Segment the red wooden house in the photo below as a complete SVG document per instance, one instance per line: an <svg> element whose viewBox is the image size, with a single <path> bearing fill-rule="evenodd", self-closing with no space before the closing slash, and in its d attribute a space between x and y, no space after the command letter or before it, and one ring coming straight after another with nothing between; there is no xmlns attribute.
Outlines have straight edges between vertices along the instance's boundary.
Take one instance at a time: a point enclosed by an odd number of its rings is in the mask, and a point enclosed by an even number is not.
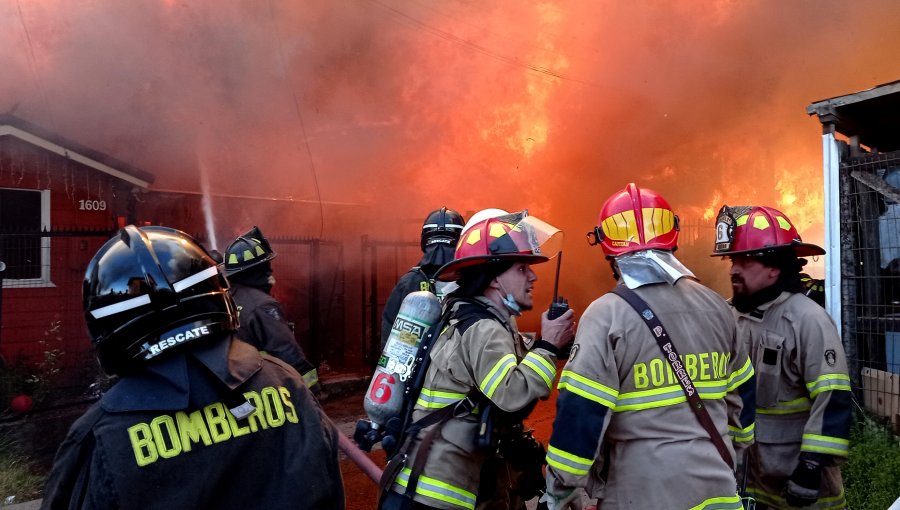
<svg viewBox="0 0 900 510"><path fill-rule="evenodd" d="M10 365L22 360L61 365L63 376L76 377L78 365L84 362L83 356L76 355L88 350L85 329L81 314L81 287L84 268L95 252L117 227L136 220L135 193L146 190L153 180L151 175L113 158L43 130L37 126L11 116L0 116L0 259L5 267L0 276L0 353ZM50 359L61 353L67 354L64 360Z"/></svg>

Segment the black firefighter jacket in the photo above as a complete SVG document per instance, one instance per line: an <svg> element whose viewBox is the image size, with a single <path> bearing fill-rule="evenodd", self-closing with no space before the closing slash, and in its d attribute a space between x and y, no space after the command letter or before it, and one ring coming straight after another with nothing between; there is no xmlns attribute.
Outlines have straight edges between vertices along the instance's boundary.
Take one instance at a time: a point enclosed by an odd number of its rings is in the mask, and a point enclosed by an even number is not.
<svg viewBox="0 0 900 510"><path fill-rule="evenodd" d="M293 329L287 321L280 303L267 293L255 287L234 283L230 286L230 292L238 308L240 324L240 337L264 353L279 358L295 368L301 375L307 386L318 392L318 375L315 366L307 360L294 335Z"/></svg>
<svg viewBox="0 0 900 510"><path fill-rule="evenodd" d="M74 424L60 448L45 487L42 509L242 509L257 508L344 509L344 495L337 454L337 432L293 370L277 359L262 356L249 344L228 338L187 354L174 353L115 385ZM249 416L238 420L229 410L245 400L256 407Z"/></svg>

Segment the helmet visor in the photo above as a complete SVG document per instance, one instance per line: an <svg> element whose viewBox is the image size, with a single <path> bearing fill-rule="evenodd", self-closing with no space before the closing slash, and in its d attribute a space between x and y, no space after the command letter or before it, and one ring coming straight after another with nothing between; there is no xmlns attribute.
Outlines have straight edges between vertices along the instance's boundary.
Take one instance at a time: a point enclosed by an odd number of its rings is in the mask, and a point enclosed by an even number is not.
<svg viewBox="0 0 900 510"><path fill-rule="evenodd" d="M488 226L492 230L488 247L491 254L516 254L544 256L549 258L555 256L561 249L564 235L562 231L534 216L529 216L525 210L521 212L496 217L496 222Z"/></svg>

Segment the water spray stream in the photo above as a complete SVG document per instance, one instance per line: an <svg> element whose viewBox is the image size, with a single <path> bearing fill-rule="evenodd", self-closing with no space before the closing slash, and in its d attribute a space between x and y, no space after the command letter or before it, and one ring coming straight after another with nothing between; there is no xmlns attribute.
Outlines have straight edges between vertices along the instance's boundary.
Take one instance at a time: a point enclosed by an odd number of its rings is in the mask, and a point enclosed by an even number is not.
<svg viewBox="0 0 900 510"><path fill-rule="evenodd" d="M213 216L212 211L211 198L209 186L208 173L206 166L201 160L198 165L200 172L200 181L202 193L202 205L207 232L208 246L211 249L218 249L218 244L216 236Z"/></svg>

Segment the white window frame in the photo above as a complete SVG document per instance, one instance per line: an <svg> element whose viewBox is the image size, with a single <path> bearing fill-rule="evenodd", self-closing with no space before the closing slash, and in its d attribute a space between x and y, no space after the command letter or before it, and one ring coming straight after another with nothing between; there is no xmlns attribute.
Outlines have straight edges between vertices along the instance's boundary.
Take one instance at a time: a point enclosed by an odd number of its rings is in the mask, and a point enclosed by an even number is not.
<svg viewBox="0 0 900 510"><path fill-rule="evenodd" d="M55 284L50 280L51 270L50 266L51 258L51 237L42 237L40 244L40 260L41 274L39 278L19 279L11 279L3 278L3 288L30 288L55 287ZM23 188L2 187L1 189L5 189L23 191L35 191L40 193L41 227L41 231L49 231L51 226L50 211L50 200L51 194L49 189L42 189L38 190Z"/></svg>

